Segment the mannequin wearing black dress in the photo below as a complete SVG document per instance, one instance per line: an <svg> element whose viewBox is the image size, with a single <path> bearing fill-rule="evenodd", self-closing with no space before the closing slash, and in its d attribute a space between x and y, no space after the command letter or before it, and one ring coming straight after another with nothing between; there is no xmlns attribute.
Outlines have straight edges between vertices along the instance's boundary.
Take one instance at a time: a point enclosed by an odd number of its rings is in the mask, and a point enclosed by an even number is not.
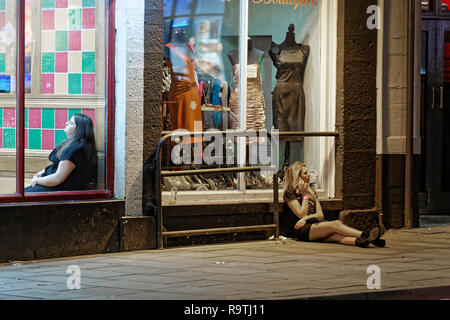
<svg viewBox="0 0 450 320"><path fill-rule="evenodd" d="M305 96L303 88L304 73L310 52L310 46L295 42L294 24L290 24L284 43L278 44L273 42L269 54L277 71L276 77L277 83L273 93L273 106L274 122L275 128L281 131L298 131L302 132L305 131ZM296 141L301 142L299 147L302 152L304 138L291 137L282 139L287 141L285 151L285 166L289 163L290 141Z"/></svg>

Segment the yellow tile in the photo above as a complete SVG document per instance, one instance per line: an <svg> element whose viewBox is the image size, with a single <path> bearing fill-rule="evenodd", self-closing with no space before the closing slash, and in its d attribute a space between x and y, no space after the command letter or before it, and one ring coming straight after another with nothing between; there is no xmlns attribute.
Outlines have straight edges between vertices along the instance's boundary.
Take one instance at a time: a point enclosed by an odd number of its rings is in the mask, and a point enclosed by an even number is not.
<svg viewBox="0 0 450 320"><path fill-rule="evenodd" d="M95 32L97 30L83 30L82 33L82 51L95 51L95 41L96 37Z"/></svg>
<svg viewBox="0 0 450 320"><path fill-rule="evenodd" d="M66 74L55 74L55 83L54 88L55 94L67 95L68 93L68 75Z"/></svg>
<svg viewBox="0 0 450 320"><path fill-rule="evenodd" d="M64 8L62 9L55 9L55 29L58 30L68 30L68 9Z"/></svg>
<svg viewBox="0 0 450 320"><path fill-rule="evenodd" d="M69 68L69 73L81 73L82 71L82 53L80 52L69 52L69 62L68 60Z"/></svg>
<svg viewBox="0 0 450 320"><path fill-rule="evenodd" d="M41 48L42 52L54 52L55 50L55 32L53 31L44 31L43 29L42 34L42 41Z"/></svg>

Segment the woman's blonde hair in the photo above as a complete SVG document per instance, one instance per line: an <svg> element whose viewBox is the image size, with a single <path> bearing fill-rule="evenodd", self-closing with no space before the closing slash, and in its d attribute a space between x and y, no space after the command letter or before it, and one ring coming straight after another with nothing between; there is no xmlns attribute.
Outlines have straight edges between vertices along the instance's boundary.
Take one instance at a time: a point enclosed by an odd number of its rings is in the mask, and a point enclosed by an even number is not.
<svg viewBox="0 0 450 320"><path fill-rule="evenodd" d="M295 191L297 188L302 170L303 168L307 169L306 164L305 164L301 162L297 161L285 169L285 174L284 179L282 184L284 192L289 189L290 190ZM311 196L312 200L316 200L316 194L315 190L308 185L308 190Z"/></svg>

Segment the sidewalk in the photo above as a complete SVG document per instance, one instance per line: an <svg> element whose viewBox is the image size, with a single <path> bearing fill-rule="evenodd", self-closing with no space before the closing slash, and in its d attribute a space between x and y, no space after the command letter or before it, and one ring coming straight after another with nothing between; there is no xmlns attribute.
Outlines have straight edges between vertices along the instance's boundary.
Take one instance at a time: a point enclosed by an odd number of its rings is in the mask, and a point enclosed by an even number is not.
<svg viewBox="0 0 450 320"><path fill-rule="evenodd" d="M63 300L70 299L169 300L173 299L194 300L299 299L334 298L345 297L363 299L376 294L393 297L390 291L418 288L441 287L439 292L445 292L437 298L450 298L450 231L450 225L430 228L388 231L384 237L388 243L387 248L360 248L335 244L305 243L291 240L281 241L262 241L131 252L114 254L78 257L21 263L0 266L0 300L44 299ZM81 271L81 290L69 290L66 283L70 274L66 273L67 267L77 265ZM368 290L367 279L372 275L367 273L367 267L377 265L381 270L381 290ZM432 290L405 291L426 293L427 298Z"/></svg>

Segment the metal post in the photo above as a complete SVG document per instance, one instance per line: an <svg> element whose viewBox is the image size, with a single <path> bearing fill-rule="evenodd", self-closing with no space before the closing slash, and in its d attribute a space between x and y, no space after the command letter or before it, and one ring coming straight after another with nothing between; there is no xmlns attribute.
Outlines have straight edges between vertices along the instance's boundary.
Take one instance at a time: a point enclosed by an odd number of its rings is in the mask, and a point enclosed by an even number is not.
<svg viewBox="0 0 450 320"><path fill-rule="evenodd" d="M161 170L161 149L164 142L175 134L174 132L162 132L165 134L160 140L157 147L155 158L155 193L157 228L157 248L164 249L164 238L169 237L189 235L208 234L214 234L232 232L241 232L274 229L274 238L279 239L279 214L278 210L279 198L278 167L273 165L269 166L242 167L230 168L208 169L170 172ZM199 173L240 172L248 172L263 169L267 169L274 170L273 181L273 193L274 201L273 205L274 221L274 225L265 225L240 227L222 228L206 229L168 232L163 230L162 194L161 185L161 178L165 176L194 175ZM299 132L276 133L277 136L311 136L318 137L323 136L336 137L340 136L338 132L315 132L311 133ZM192 131L188 133L176 133L177 136L190 136L194 134ZM241 136L245 136L245 131L237 133ZM227 130L219 132L223 135L227 134ZM273 133L268 132L272 139Z"/></svg>
<svg viewBox="0 0 450 320"><path fill-rule="evenodd" d="M248 46L248 0L240 0L240 28L239 51L239 64L240 69L239 80L239 128L241 131L245 131L247 126L246 122L247 111L246 113L247 101L247 68ZM238 165L242 167L245 166L246 160L246 138L241 136L238 140ZM245 173L240 173L238 176L238 188L241 192L245 190L246 184Z"/></svg>

